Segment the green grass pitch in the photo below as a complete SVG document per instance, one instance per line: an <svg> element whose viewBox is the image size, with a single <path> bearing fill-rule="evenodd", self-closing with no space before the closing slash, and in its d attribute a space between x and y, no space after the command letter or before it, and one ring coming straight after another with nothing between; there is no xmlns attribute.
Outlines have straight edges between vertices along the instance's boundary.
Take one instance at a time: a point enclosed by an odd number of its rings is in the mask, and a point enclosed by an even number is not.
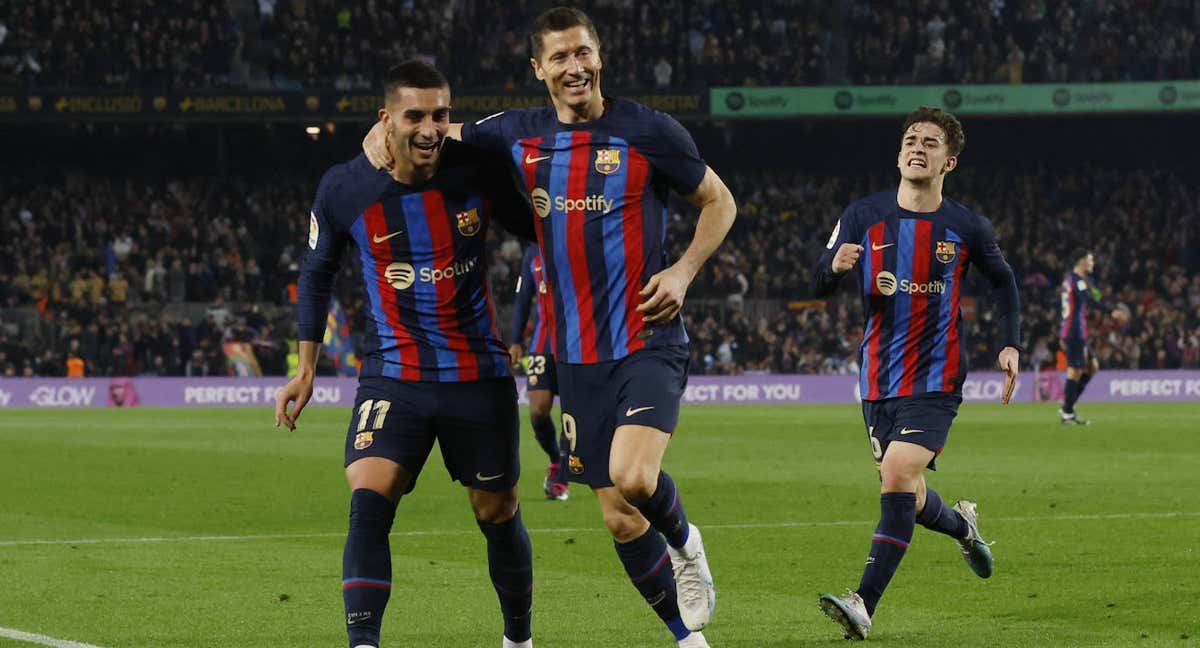
<svg viewBox="0 0 1200 648"><path fill-rule="evenodd" d="M113 647L344 647L340 585L341 555L348 500L340 465L348 408L312 408L305 413L296 434L271 427L269 409L6 411L0 416L0 627ZM1060 427L1054 405L964 405L931 484L949 501L964 497L979 500L982 533L995 543L996 574L986 582L972 575L951 540L918 527L910 550L877 613L871 642L892 646L1196 646L1200 638L1200 404L1091 405L1080 406L1096 422L1090 427ZM843 644L839 630L817 610L817 595L856 586L878 512L878 485L858 408L850 406L687 407L664 464L679 483L689 517L703 529L718 591L716 616L706 635L714 648L776 648ZM539 489L545 461L523 421L523 510L535 551L535 640L540 648L671 646L670 637L624 576L591 493L576 485L567 503L545 501ZM498 604L486 576L484 543L472 519L463 489L449 481L436 455L398 513L393 535L394 587L384 626L384 646L500 647ZM0 638L4 648L31 645Z"/></svg>

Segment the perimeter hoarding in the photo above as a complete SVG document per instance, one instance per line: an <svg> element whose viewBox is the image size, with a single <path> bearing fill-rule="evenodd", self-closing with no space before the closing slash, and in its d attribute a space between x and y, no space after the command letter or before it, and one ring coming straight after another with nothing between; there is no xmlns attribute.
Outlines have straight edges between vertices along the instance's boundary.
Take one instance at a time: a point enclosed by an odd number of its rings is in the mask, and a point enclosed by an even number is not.
<svg viewBox="0 0 1200 648"><path fill-rule="evenodd" d="M277 390L287 382L285 378L230 378L86 378L82 379L40 378L0 379L0 408L93 407L153 407L272 406ZM749 375L745 376L692 376L684 395L685 404L849 404L858 402L858 384L855 376L781 375ZM1200 370L1169 370L1165 371L1103 371L1092 380L1087 393L1088 402L1200 402ZM1055 401L1061 396L1061 374L1023 375L1013 399L1018 402ZM319 377L311 404L352 407L357 384L354 378ZM971 373L962 390L965 402L998 402L1005 376L997 372ZM518 380L521 402L525 402L524 379Z"/></svg>

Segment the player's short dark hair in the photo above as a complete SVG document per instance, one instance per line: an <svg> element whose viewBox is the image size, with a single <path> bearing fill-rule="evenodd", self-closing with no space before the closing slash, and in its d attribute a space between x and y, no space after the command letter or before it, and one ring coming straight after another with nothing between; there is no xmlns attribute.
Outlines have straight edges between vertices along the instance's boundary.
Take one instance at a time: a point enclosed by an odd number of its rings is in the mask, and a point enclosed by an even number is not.
<svg viewBox="0 0 1200 648"><path fill-rule="evenodd" d="M560 6L549 9L538 16L534 21L530 39L530 49L532 58L540 60L543 50L545 33L561 31L580 26L585 27L598 47L601 43L593 22L583 11L572 7Z"/></svg>
<svg viewBox="0 0 1200 648"><path fill-rule="evenodd" d="M421 89L449 87L449 83L445 76L432 64L424 60L418 59L411 59L391 67L384 76L384 95L385 101L397 89L407 87Z"/></svg>
<svg viewBox="0 0 1200 648"><path fill-rule="evenodd" d="M1089 255L1094 255L1094 250L1089 247L1077 247L1073 249L1069 258L1071 264L1074 265L1085 258Z"/></svg>
<svg viewBox="0 0 1200 648"><path fill-rule="evenodd" d="M938 108L932 108L923 106L908 114L901 132L903 136L914 123L931 123L937 125L946 133L948 150L951 156L957 156L965 147L965 135L962 125L953 114Z"/></svg>

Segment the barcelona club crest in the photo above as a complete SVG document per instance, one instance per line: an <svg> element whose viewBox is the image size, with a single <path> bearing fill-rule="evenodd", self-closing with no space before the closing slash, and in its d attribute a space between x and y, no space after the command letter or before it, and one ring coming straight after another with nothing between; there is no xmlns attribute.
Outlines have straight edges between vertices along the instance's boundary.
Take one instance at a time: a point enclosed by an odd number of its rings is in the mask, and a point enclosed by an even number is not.
<svg viewBox="0 0 1200 648"><path fill-rule="evenodd" d="M619 170L621 164L620 153L620 149L600 149L596 151L595 168L597 172L607 175L615 172Z"/></svg>
<svg viewBox="0 0 1200 648"><path fill-rule="evenodd" d="M363 432L356 435L353 446L357 450L361 451L371 446L373 442L373 432Z"/></svg>
<svg viewBox="0 0 1200 648"><path fill-rule="evenodd" d="M473 236L480 230L480 220L478 216L477 208L471 208L471 209L457 213L456 218L458 231L464 236Z"/></svg>
<svg viewBox="0 0 1200 648"><path fill-rule="evenodd" d="M584 469L583 463L579 457L573 454L570 454L568 464L572 474L578 475L583 473Z"/></svg>
<svg viewBox="0 0 1200 648"><path fill-rule="evenodd" d="M937 241L935 253L935 258L943 264L948 264L955 260L957 251L956 242L952 241Z"/></svg>

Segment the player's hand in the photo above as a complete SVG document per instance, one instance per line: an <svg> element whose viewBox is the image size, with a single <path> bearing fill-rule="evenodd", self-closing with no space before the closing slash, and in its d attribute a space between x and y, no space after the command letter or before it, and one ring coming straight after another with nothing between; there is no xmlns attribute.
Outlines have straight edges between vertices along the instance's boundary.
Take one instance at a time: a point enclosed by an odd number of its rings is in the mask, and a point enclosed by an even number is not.
<svg viewBox="0 0 1200 648"><path fill-rule="evenodd" d="M381 121L377 121L362 142L362 148L370 163L376 168L391 171L394 162L389 145L390 136Z"/></svg>
<svg viewBox="0 0 1200 648"><path fill-rule="evenodd" d="M832 271L836 274L842 274L854 268L861 254L864 250L863 246L851 243L843 243L838 249L832 262Z"/></svg>
<svg viewBox="0 0 1200 648"><path fill-rule="evenodd" d="M1002 394L1002 404L1008 404L1016 387L1016 382L1019 370L1019 351L1013 347L1005 347L1000 353L998 357L998 362L1000 367L1006 374L1005 382Z"/></svg>
<svg viewBox="0 0 1200 648"><path fill-rule="evenodd" d="M508 351L510 359L510 366L516 367L519 363L524 354L522 345L518 343L514 343L509 347Z"/></svg>
<svg viewBox="0 0 1200 648"><path fill-rule="evenodd" d="M279 427L282 422L289 430L295 431L296 423L302 411L309 401L313 393L313 375L297 375L276 393L275 414L275 426ZM295 403L289 412L288 405Z"/></svg>
<svg viewBox="0 0 1200 648"><path fill-rule="evenodd" d="M635 309L644 314L643 322L650 324L668 322L678 314L682 307L690 281L685 270L674 265L652 276L640 293L644 302Z"/></svg>

